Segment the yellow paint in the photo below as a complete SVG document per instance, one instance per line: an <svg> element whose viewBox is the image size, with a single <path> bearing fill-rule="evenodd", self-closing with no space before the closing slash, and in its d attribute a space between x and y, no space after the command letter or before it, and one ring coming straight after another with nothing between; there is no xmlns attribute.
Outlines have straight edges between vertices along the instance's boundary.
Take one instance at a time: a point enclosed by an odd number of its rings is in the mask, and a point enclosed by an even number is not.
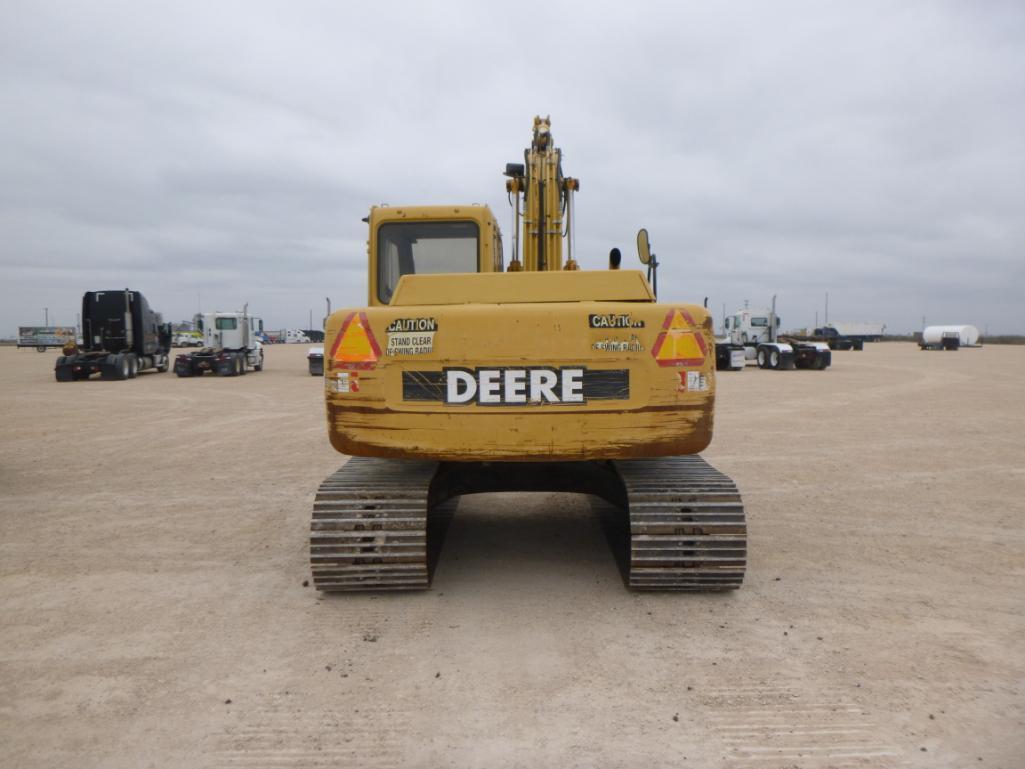
<svg viewBox="0 0 1025 769"><path fill-rule="evenodd" d="M635 270L593 271L528 272L432 275L406 275L401 278L390 306L442 305L465 304L471 296L474 303L491 304L542 302L566 302L596 300L631 302L653 302L654 298L649 285L641 272Z"/></svg>
<svg viewBox="0 0 1025 769"><path fill-rule="evenodd" d="M714 356L705 356L702 365L682 368L660 366L651 353L661 331L668 307L651 302L576 302L497 304L472 303L370 308L364 310L373 334L383 350L387 348L387 327L398 318L432 318L437 324L431 353L422 355L382 356L372 368L361 370L359 393L338 393L329 388L338 365L328 361L326 392L331 441L338 450L347 454L460 461L472 459L543 460L606 459L693 453L703 450L711 439L714 396ZM594 400L581 404L542 404L487 406L404 401L403 372L441 371L447 367L513 368L543 366L581 366L591 370L628 370L631 394L624 400ZM680 391L680 371L701 371L711 383L708 392ZM711 318L702 307L685 307L697 324L686 333L700 333L712 345ZM619 328L590 328L589 316L625 316L644 327ZM602 340L630 340L633 336L641 343L640 351L610 352L593 347ZM342 310L329 317L326 342L329 348L350 311Z"/></svg>
<svg viewBox="0 0 1025 769"><path fill-rule="evenodd" d="M497 221L486 206L374 207L368 218L369 307L340 310L327 319L325 345L331 351L347 320L351 320L338 347L339 355L326 361L325 392L330 442L345 454L447 461L545 461L611 459L696 453L711 441L715 390L714 347L709 313L700 306L658 304L641 272L562 269L563 210L579 183L561 173L561 153L552 145L547 120L537 120L523 176L512 175L506 186L517 197L523 193L523 261L505 266ZM402 275L388 304L378 299L378 229L385 224L405 221L474 222L478 229L476 273ZM449 392L439 389L448 369L465 371L469 377L512 375L539 369L591 378L590 397L579 401L560 390L562 400L445 402ZM403 340L392 349L423 350L422 354L387 355L390 325L396 333L418 334L415 341ZM335 373L359 367L358 388L337 392ZM680 387L687 370L703 373L708 389L692 391ZM618 383L602 391L595 382L623 383L628 376L629 393Z"/></svg>

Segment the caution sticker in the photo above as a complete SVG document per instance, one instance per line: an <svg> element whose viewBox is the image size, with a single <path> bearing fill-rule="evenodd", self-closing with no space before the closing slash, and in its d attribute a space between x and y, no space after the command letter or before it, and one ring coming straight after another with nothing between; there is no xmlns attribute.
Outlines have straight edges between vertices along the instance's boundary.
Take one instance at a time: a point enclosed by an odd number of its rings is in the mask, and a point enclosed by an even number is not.
<svg viewBox="0 0 1025 769"><path fill-rule="evenodd" d="M409 356L427 355L433 352L434 337L438 326L436 319L432 318L401 318L391 322L386 329L387 339L386 354L390 356L404 355Z"/></svg>
<svg viewBox="0 0 1025 769"><path fill-rule="evenodd" d="M611 313L607 314L599 314L589 314L588 319L589 327L593 329L639 328L645 328L645 321L641 319L633 319L630 314Z"/></svg>
<svg viewBox="0 0 1025 769"><path fill-rule="evenodd" d="M630 334L629 339L613 338L606 338L595 341L592 345L592 350L606 352L618 353L627 352L643 352L645 349L640 339L635 335Z"/></svg>

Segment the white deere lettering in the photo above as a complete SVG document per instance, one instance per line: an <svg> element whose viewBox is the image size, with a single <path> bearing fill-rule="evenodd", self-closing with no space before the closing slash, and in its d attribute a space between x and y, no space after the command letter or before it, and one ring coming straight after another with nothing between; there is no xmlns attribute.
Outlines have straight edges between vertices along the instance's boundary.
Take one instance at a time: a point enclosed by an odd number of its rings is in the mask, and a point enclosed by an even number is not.
<svg viewBox="0 0 1025 769"><path fill-rule="evenodd" d="M543 369L532 369L530 372L529 398L530 402L535 403L542 402L542 400L549 402L559 402L559 398L554 394L554 388L558 380L556 372L551 370Z"/></svg>
<svg viewBox="0 0 1025 769"><path fill-rule="evenodd" d="M497 369L478 369L473 372L462 369L445 369L445 381L446 403L456 405L475 403L482 405L520 405L550 403L572 404L585 402L583 391L584 368L565 368L555 369L539 368L521 369L511 368Z"/></svg>
<svg viewBox="0 0 1025 769"><path fill-rule="evenodd" d="M563 368L561 372L562 396L562 401L566 403L580 403L584 402L583 391L583 369L573 369Z"/></svg>
<svg viewBox="0 0 1025 769"><path fill-rule="evenodd" d="M472 373L468 371L449 368L446 372L446 403L463 404L472 402L476 395L477 389L477 383Z"/></svg>
<svg viewBox="0 0 1025 769"><path fill-rule="evenodd" d="M503 402L503 397L501 391L502 384L501 377L501 371L497 370L478 370L479 387L478 394L478 402L482 404L498 404Z"/></svg>
<svg viewBox="0 0 1025 769"><path fill-rule="evenodd" d="M504 373L504 381L505 399L507 403L514 404L523 404L527 402L527 392L526 371L522 369L506 369Z"/></svg>

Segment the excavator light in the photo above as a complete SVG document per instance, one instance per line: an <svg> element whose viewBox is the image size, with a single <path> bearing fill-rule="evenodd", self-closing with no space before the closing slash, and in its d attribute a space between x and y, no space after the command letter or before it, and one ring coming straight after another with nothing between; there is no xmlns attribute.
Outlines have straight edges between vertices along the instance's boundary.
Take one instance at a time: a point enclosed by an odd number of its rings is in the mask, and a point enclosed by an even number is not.
<svg viewBox="0 0 1025 769"><path fill-rule="evenodd" d="M652 348L652 354L659 366L667 367L698 366L703 364L708 353L706 342L701 332L697 329L692 316L686 310L678 308L670 310L667 314L661 331Z"/></svg>
<svg viewBox="0 0 1025 769"><path fill-rule="evenodd" d="M374 336L365 312L352 312L345 319L333 345L330 357L337 368L348 369L373 369L381 354L381 350Z"/></svg>

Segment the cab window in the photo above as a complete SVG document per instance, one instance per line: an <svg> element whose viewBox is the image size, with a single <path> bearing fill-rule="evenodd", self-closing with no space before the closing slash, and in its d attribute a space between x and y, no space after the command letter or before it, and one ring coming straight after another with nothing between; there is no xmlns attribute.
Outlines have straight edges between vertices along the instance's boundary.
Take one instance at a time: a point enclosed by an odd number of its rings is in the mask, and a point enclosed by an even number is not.
<svg viewBox="0 0 1025 769"><path fill-rule="evenodd" d="M751 327L768 327L768 319L765 317L751 317Z"/></svg>
<svg viewBox="0 0 1025 769"><path fill-rule="evenodd" d="M235 330L237 327L237 318L224 318L218 317L215 321L215 328L218 330Z"/></svg>
<svg viewBox="0 0 1025 769"><path fill-rule="evenodd" d="M475 222L389 222L378 227L377 248L377 287L378 299L385 304L389 302L401 276L407 274L464 273L478 271L479 229Z"/></svg>

